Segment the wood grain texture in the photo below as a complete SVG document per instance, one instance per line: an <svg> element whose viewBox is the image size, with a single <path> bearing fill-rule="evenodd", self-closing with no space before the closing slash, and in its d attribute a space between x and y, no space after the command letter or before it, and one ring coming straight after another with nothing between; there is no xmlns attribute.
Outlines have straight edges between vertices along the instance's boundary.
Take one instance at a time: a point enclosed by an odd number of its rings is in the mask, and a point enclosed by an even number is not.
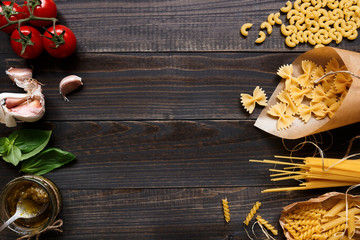
<svg viewBox="0 0 360 240"><path fill-rule="evenodd" d="M63 204L64 211L58 216L64 220L63 233L52 232L43 235L43 239L75 239L79 240L98 239L128 239L131 235L131 239L215 239L219 240L240 239L247 239L243 224L244 219L256 201L261 201L262 205L258 212L279 230L278 240L284 240L280 226L278 222L283 206L290 204L294 201L304 201L324 193L324 190L311 191L306 193L302 191L294 193L262 194L260 193L263 188L255 187L241 187L223 188L190 188L168 189L149 189L101 190L97 189L89 190L62 190ZM221 202L223 198L228 198L231 217L230 223L225 224ZM4 231L1 239L13 239L16 235L8 231ZM258 237L263 236L259 228L255 228L255 232ZM252 237L251 226L247 227Z"/></svg>
<svg viewBox="0 0 360 240"><path fill-rule="evenodd" d="M251 93L257 85L263 88L269 97L281 79L275 74L280 66L290 63L303 52L313 47L301 45L293 49L286 48L278 26L262 45L254 44L261 22L284 5L286 1L274 0L261 1L241 0L108 0L102 1L86 0L56 0L60 22L73 30L78 38L77 52L68 59L54 59L45 53L35 60L24 60L13 53L7 35L0 33L0 92L22 92L3 73L10 67L32 67L38 80L44 84L43 89L46 101L46 114L38 123L19 123L18 128L10 128L0 125L0 137L6 136L16 129L27 128L52 129L53 133L49 145L74 153L78 157L75 161L46 175L59 186L64 201L60 218L64 219L63 233L48 232L39 239L58 240L106 239L189 240L209 239L226 240L248 239L242 223L255 201L262 201L261 215L280 230L278 220L283 206L331 191L345 192L346 188L323 189L307 191L261 194L261 190L276 186L294 186L299 182L270 183L268 169L279 166L249 163L249 159L272 159L274 155L289 155L281 140L252 126L262 109L257 107L251 116L242 108L239 98L240 93ZM360 135L359 123L320 134L307 140L314 141L323 149L330 147L325 153L327 157L342 158L352 137ZM83 77L84 86L68 96L71 102L64 102L58 90L60 80L71 73ZM10 179L21 175L19 168L0 160L0 191ZM231 219L229 225L224 222L221 200L224 196L229 199ZM359 39L352 41L344 41L337 47L360 52ZM240 37L239 30L244 22L255 23L247 38ZM314 146L308 144L294 155L303 157L315 155ZM17 235L7 230L0 234L0 240L16 239ZM284 142L289 149L305 139ZM353 144L352 154L360 151L360 145L358 141ZM264 237L257 227L256 234L260 240ZM282 231L275 239L284 240Z"/></svg>
<svg viewBox="0 0 360 240"><path fill-rule="evenodd" d="M107 0L103 1L87 0L60 0L56 1L58 6L60 23L68 26L74 31L78 39L78 52L140 52L203 51L252 51L261 52L265 51L280 52L309 50L313 47L307 44L300 45L293 49L286 47L284 43L285 38L281 35L279 26L274 27L273 33L269 36L263 44L255 44L261 23L266 20L269 14L278 12L280 8L284 6L286 1L276 0L257 1L245 0L185 0L181 1L173 0L142 0L130 1L126 0L116 1ZM243 38L239 32L241 25L249 21L254 24L247 38ZM346 49L355 50L360 50L358 39L354 41L343 41L339 46ZM9 44L0 44L0 52L12 52ZM8 42L7 36L3 33L0 37L0 42ZM283 14L281 17L285 23L286 18Z"/></svg>
<svg viewBox="0 0 360 240"><path fill-rule="evenodd" d="M275 73L281 65L289 63L300 54L288 53L285 57L272 53L159 53L150 55L139 53L137 54L80 54L66 60L56 60L46 57L29 62L21 60L11 55L3 55L0 66L0 72L4 72L8 67L34 67L35 77L44 84L43 89L46 102L46 120L108 120L179 119L255 119L262 108L257 108L255 114L250 115L242 108L239 97L241 93L252 93L256 85L260 85L270 96L281 79ZM64 102L59 93L59 83L61 79L70 74L76 74L83 78L84 86L69 96L70 102ZM12 84L8 77L2 74L0 78L0 88L4 91L21 92L21 90Z"/></svg>
<svg viewBox="0 0 360 240"><path fill-rule="evenodd" d="M25 128L40 127L48 129L54 129L50 145L72 152L78 157L76 161L48 175L58 184L61 189L95 189L146 188L212 187L265 186L269 188L278 185L297 185L299 182L279 182L275 184L270 182L268 169L276 166L265 164L249 163L249 159L273 159L273 155L291 155L284 147L281 140L263 132L253 126L253 121L238 121L234 120L222 121L198 121L141 121L103 122L99 121L93 122L86 121L78 122L55 122L44 124L19 126ZM351 138L360 134L359 123L330 132L334 138L332 146L325 154L329 157L343 158ZM3 185L17 174L18 168L1 161L0 166L0 181ZM325 150L332 143L327 133L317 136L318 145ZM310 144L295 155L306 157L313 155L315 148ZM301 139L296 141L284 141L290 149L305 140ZM359 151L360 145L355 142L352 152Z"/></svg>

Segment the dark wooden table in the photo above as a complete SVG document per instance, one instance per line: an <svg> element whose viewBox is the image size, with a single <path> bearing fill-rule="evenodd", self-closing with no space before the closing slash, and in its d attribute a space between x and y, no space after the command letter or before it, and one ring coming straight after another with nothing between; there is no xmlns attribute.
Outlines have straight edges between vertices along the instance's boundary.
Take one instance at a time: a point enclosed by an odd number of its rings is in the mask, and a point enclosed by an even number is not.
<svg viewBox="0 0 360 240"><path fill-rule="evenodd" d="M64 220L63 233L45 233L40 239L82 240L97 239L247 239L242 222L255 201L262 201L261 215L281 231L277 239L284 239L278 220L283 206L331 191L345 192L346 188L262 194L261 190L275 186L269 179L268 165L249 163L249 159L271 158L275 155L289 155L281 140L252 126L261 110L259 107L251 116L243 109L239 100L239 93L250 93L257 84L270 96L280 79L275 73L281 65L291 63L297 56L313 47L304 44L292 49L286 47L278 26L262 45L255 45L260 23L284 5L286 1L210 0L177 1L173 0L108 0L102 1L86 0L57 0L60 22L74 30L78 39L77 52L66 60L56 60L45 54L35 60L23 60L13 53L7 35L0 33L0 92L22 92L4 75L8 67L34 67L38 80L44 84L43 89L46 100L46 114L42 120L33 124L19 124L18 128L35 128L54 129L50 145L72 152L78 157L75 162L45 175L56 183L62 192L63 207L59 217ZM339 158L343 156L351 138L360 134L359 123L331 131L334 141L326 156ZM83 77L84 87L69 96L70 102L64 102L58 91L59 81L69 73ZM10 180L21 175L16 167L0 160L0 190ZM221 199L229 199L231 215L230 224L224 221ZM336 47L360 52L359 40L343 42ZM246 39L239 35L240 26L246 22L255 23ZM7 230L0 234L0 239L17 239L17 235ZM312 156L314 148L308 145L298 155ZM329 135L324 132L321 147L327 146L330 141ZM1 137L15 130L0 126ZM302 140L285 141L291 147ZM355 142L353 152L360 150L360 144ZM265 238L256 230L258 237Z"/></svg>

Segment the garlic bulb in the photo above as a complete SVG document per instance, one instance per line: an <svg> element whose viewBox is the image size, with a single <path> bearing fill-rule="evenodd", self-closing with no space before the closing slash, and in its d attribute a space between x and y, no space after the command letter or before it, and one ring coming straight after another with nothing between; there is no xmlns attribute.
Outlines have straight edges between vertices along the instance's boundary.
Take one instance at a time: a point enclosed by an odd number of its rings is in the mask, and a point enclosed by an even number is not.
<svg viewBox="0 0 360 240"><path fill-rule="evenodd" d="M81 86L83 85L82 79L79 77L75 75L70 75L62 79L59 85L59 91L60 93L63 97L65 101L69 101L67 97L65 96L69 93L75 90Z"/></svg>
<svg viewBox="0 0 360 240"><path fill-rule="evenodd" d="M27 122L34 122L42 118L45 112L45 101L44 97L42 93L41 84L36 80L31 78L19 77L25 75L17 75L18 72L14 71L13 70L11 74L12 67L6 73L10 72L12 81L14 81L16 85L24 89L28 93L0 93L0 123L4 123L8 127L14 127L17 125L16 120ZM15 72L17 74L12 74Z"/></svg>

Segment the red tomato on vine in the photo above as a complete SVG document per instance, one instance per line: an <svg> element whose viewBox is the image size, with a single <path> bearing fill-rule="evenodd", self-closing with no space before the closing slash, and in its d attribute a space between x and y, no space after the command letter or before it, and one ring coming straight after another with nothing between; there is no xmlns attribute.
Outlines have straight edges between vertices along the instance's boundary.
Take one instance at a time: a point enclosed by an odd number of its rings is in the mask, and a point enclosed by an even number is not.
<svg viewBox="0 0 360 240"><path fill-rule="evenodd" d="M32 59L37 57L42 53L44 48L43 45L41 33L35 28L30 26L21 26L19 30L16 30L12 33L10 42L13 49L16 54L26 59Z"/></svg>
<svg viewBox="0 0 360 240"><path fill-rule="evenodd" d="M65 58L69 56L75 51L76 47L76 43L77 41L75 35L68 27L61 25L55 25L55 31L53 26L52 26L47 29L43 36L43 44L46 51L52 56L56 58Z"/></svg>
<svg viewBox="0 0 360 240"><path fill-rule="evenodd" d="M57 14L57 8L55 2L52 0L29 0L24 2L24 4L23 11L30 15L29 10L32 12L35 17L48 18L56 18ZM40 27L46 27L53 23L51 22L53 21L36 20L32 20L28 22L33 26Z"/></svg>
<svg viewBox="0 0 360 240"><path fill-rule="evenodd" d="M9 1L0 1L0 27L4 26L8 23L7 19L11 20L9 21L14 21L28 17L28 16L19 5L13 2ZM11 34L18 26L18 24L13 24L1 29L1 31Z"/></svg>

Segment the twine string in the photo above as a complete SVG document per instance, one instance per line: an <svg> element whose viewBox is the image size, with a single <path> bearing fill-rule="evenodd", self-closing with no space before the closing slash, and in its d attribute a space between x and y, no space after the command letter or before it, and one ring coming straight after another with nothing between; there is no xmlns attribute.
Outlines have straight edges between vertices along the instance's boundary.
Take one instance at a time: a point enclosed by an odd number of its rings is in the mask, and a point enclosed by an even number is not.
<svg viewBox="0 0 360 240"><path fill-rule="evenodd" d="M359 139L360 137L360 135L353 137L350 141L348 148L345 154L344 158L348 156L352 147L354 140Z"/></svg>
<svg viewBox="0 0 360 240"><path fill-rule="evenodd" d="M39 232L38 233L25 235L16 239L17 240L30 240L34 237L37 239L35 240L39 240L40 235L45 232L52 231L62 232L64 231L60 228L63 226L63 221L62 219L58 219L51 225L50 225L46 228Z"/></svg>
<svg viewBox="0 0 360 240"><path fill-rule="evenodd" d="M360 79L360 76L357 75L349 71L344 70L340 70L338 71L331 71L325 74L321 77L315 80L314 83L318 83L323 79L330 75L336 74L339 73L346 73L352 75L352 76Z"/></svg>
<svg viewBox="0 0 360 240"><path fill-rule="evenodd" d="M356 136L351 139L346 152L344 157L335 163L328 167L325 171L325 172L329 170L335 166L347 160L353 158L351 157L359 156L360 154L360 153L356 153L351 155L349 155L351 149L354 141L355 140L359 138L360 138L360 135ZM324 166L323 167L324 169Z"/></svg>

